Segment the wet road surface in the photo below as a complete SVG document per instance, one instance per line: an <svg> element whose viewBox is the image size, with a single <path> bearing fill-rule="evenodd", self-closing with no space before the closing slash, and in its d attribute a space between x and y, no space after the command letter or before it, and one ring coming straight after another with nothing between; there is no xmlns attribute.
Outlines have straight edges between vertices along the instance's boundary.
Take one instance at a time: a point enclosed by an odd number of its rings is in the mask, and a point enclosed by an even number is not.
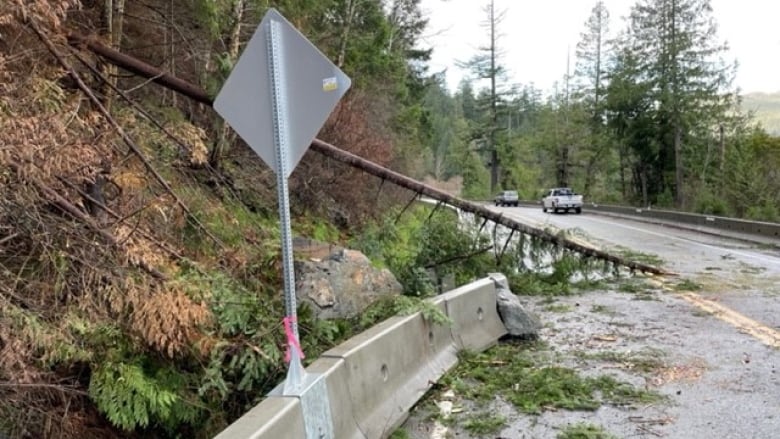
<svg viewBox="0 0 780 439"><path fill-rule="evenodd" d="M589 214L576 215L568 214L545 214L540 209L528 208L502 208L504 214L531 225L572 231L577 238L604 250L618 251L625 249L657 256L663 261L662 268L677 274L679 278L688 280L700 286L696 293L711 301L715 301L768 327L776 329L780 327L780 239L776 247L699 233L679 228ZM673 277L665 282L674 282Z"/></svg>
<svg viewBox="0 0 780 439"><path fill-rule="evenodd" d="M554 310L543 298L521 296L525 306L540 317L544 326L539 338L558 354L560 365L573 368L584 376L606 374L669 397L667 401L644 406L620 407L605 405L595 411L554 410L538 415L524 415L503 401L495 400L488 411L504 415L507 421L501 431L483 436L472 436L455 421L448 429L435 431L434 422L415 413L404 427L412 438L458 438L481 437L509 439L555 438L567 426L582 422L595 425L617 438L744 439L780 439L780 252L777 247L629 220L588 214L544 214L540 208L504 207L494 209L532 226L566 230L576 239L606 251L632 251L656 256L662 260L662 267L676 276L641 278L642 291L627 292L616 289L599 290L557 299ZM601 353L629 354L649 351L662 360L662 367L642 372L627 362L596 360ZM467 416L471 402L456 400L455 405L464 410L456 416Z"/></svg>

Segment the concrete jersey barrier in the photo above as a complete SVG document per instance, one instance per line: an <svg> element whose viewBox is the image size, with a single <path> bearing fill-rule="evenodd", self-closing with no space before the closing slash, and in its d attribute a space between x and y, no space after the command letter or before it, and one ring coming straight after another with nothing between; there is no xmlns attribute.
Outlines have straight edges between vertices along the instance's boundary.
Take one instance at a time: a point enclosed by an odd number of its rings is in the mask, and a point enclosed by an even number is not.
<svg viewBox="0 0 780 439"><path fill-rule="evenodd" d="M701 227L713 228L731 232L773 238L780 238L780 224L767 222L754 221L710 215L704 215L692 213L609 205L591 204L584 207L588 210L600 213L609 213L639 218L654 219Z"/></svg>
<svg viewBox="0 0 780 439"><path fill-rule="evenodd" d="M481 351L495 344L507 332L497 311L496 300L496 275L458 288L428 300L445 312L452 323L448 325L433 324L424 318L420 312L406 316L396 316L378 324L326 352L306 368L307 373L319 375L324 380L331 415L332 433L306 431L305 413L315 409L305 406L305 399L294 396L280 396L274 392L219 434L218 439L385 439L407 418L409 410L441 377L457 363L457 352L461 350Z"/></svg>

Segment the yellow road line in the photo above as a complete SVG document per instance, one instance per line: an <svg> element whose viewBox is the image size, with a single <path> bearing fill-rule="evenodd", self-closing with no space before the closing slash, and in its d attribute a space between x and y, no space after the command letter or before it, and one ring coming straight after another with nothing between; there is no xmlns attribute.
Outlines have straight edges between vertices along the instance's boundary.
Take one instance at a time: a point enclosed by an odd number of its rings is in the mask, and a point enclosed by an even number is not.
<svg viewBox="0 0 780 439"><path fill-rule="evenodd" d="M680 295L683 299L705 311L712 313L713 315L737 328L740 331L748 334L761 341L765 344L771 347L780 348L780 332L716 302L704 298L694 293L681 293Z"/></svg>
<svg viewBox="0 0 780 439"><path fill-rule="evenodd" d="M697 294L690 292L681 293L677 292L677 295L689 303L709 313L723 321L735 327L741 332L748 334L771 347L780 348L780 332L714 301L705 298ZM668 291L673 291L673 290L657 280L652 280L649 282L655 284Z"/></svg>

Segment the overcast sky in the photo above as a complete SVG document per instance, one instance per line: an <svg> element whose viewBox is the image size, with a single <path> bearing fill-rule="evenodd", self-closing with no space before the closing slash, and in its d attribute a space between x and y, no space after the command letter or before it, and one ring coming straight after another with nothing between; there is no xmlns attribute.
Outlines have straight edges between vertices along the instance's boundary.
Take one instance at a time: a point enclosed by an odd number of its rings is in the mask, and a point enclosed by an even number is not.
<svg viewBox="0 0 780 439"><path fill-rule="evenodd" d="M509 82L525 84L534 83L537 88L547 91L566 73L567 50L571 50L573 70L576 45L596 0L496 0L496 9L505 11L505 17L499 28L500 36L499 45L505 53L503 63L509 72ZM780 0L711 0L720 40L728 42L730 49L726 60L738 60L739 66L735 84L744 92L776 92L780 90ZM467 61L482 46L488 45L488 31L479 25L486 21L484 7L489 0L422 0L422 8L430 22L423 42L434 49L430 66L432 73L446 69L449 88L454 89L466 72L454 66L457 60ZM610 14L610 31L614 33L626 27L623 17L627 16L635 0L603 0Z"/></svg>

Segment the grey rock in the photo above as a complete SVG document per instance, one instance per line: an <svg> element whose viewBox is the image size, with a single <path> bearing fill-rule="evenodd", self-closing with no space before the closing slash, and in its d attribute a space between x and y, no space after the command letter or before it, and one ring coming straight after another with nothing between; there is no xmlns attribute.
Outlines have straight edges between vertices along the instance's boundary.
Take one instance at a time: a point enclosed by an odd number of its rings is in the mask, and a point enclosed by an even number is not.
<svg viewBox="0 0 780 439"><path fill-rule="evenodd" d="M537 338L542 325L538 317L525 309L517 295L510 290L506 277L500 273L490 273L489 277L495 282L497 298L497 304L498 312L510 336L525 338Z"/></svg>
<svg viewBox="0 0 780 439"><path fill-rule="evenodd" d="M323 245L319 245L309 242L294 250L298 259L295 263L297 301L308 303L319 319L346 318L356 316L372 303L385 296L402 294L402 286L389 270L373 267L370 261L365 255L358 251Z"/></svg>

